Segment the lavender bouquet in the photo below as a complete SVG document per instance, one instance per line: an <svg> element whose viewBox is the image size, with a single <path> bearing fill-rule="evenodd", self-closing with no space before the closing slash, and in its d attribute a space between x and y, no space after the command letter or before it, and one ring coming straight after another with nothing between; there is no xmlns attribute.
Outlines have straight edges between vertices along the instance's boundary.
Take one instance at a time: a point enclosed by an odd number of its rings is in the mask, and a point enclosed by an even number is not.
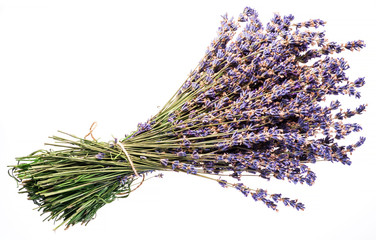
<svg viewBox="0 0 376 240"><path fill-rule="evenodd" d="M255 10L247 7L237 20L224 15L216 38L210 45L205 55L180 88L157 114L144 123L138 124L137 130L124 138L105 142L98 141L92 136L91 140L62 132L60 136L53 136L55 150L39 150L25 157L17 158L18 164L11 167L12 174L20 183L20 193L26 193L48 220L62 220L61 225L70 226L79 223L87 223L92 220L98 209L117 198L127 197L146 180L146 174L155 173L157 177L164 171L183 172L215 181L223 187L231 187L276 211L279 203L304 211L304 204L278 194L270 194L266 190L247 187L240 180L247 176L258 176L265 179L274 178L291 182L312 185L317 177L308 165L321 161L339 162L346 165L352 164L348 155L365 142L365 138L361 137L358 142L351 145L340 145L339 141L351 133L362 129L358 123L344 123L343 120L364 112L366 104L354 109L341 110L339 100L328 102L324 99L329 95L347 95L360 99L358 88L364 85L364 77L351 82L344 72L350 67L344 59L331 56L346 50L359 50L365 46L363 41L353 41L342 44L328 41L321 29L325 22L317 19L295 24L292 15L282 17L276 14L264 28Z"/></svg>

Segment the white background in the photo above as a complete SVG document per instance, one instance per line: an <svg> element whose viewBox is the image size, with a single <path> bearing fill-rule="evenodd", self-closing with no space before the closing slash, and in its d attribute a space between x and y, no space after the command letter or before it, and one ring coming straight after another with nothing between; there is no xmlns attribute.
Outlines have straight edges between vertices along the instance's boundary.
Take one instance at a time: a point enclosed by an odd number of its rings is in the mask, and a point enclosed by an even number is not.
<svg viewBox="0 0 376 240"><path fill-rule="evenodd" d="M330 1L326 0L304 1L192 1L0 1L0 239L14 239L207 239L376 239L375 224L375 156L376 130L374 125L376 97L375 50L375 1ZM361 103L369 103L366 114L353 119L364 127L363 133L350 136L349 142L355 142L360 135L368 137L366 143L351 156L353 163L350 167L339 164L321 163L312 166L318 177L316 184L311 187L273 180L269 182L253 178L244 181L248 186L266 188L271 192L281 193L288 197L297 198L307 206L304 212L281 206L277 213L231 189L223 189L217 183L182 174L168 174L162 179L154 179L145 183L127 199L120 199L99 210L97 218L86 227L76 225L65 232L62 228L55 232L53 222L43 222L33 203L17 193L16 182L7 175L7 166L15 163L14 157L26 155L42 147L57 130L63 130L84 137L93 121L99 122L94 135L106 141L135 130L137 124L152 116L178 88L203 55L210 41L215 37L221 15L227 12L236 18L246 5L257 9L264 24L278 11L281 15L293 14L299 22L319 17L329 23L325 26L329 40L340 42L362 39L368 44L364 51L344 54L351 67L347 74L353 79L365 75L366 83L360 100L344 98L343 107L356 106Z"/></svg>

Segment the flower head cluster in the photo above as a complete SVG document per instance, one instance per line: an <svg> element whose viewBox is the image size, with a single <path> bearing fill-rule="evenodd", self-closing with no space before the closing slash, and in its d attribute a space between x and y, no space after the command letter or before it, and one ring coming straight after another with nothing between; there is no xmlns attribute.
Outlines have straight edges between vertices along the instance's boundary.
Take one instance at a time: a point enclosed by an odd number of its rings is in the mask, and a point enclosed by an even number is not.
<svg viewBox="0 0 376 240"><path fill-rule="evenodd" d="M226 173L239 180L245 173L259 176L266 179L274 178L312 185L317 177L307 164L322 161L340 162L347 165L351 164L348 154L364 143L365 138L361 138L357 143L347 146L342 146L336 141L362 129L360 125L353 123L344 123L342 120L361 113L366 109L364 104L353 110L344 111L338 108L342 105L338 100L327 103L326 95L348 95L360 99L360 93L357 89L364 85L364 77L351 82L344 72L350 67L345 60L331 55L347 50L359 50L365 46L364 41L354 41L343 44L328 41L320 27L326 25L324 21L316 19L300 23L293 23L294 17L290 15L282 17L277 13L265 27L261 23L255 10L247 7L237 21L225 15L218 30L218 36L210 45L203 59L171 101L154 117L147 122L139 125L139 129L126 143L131 147L142 140L143 147L148 147L163 159L162 164L175 170L179 169L191 173L221 174ZM266 200L261 191L253 191L252 195L254 199L261 200L274 209L274 200ZM282 202L303 210L303 206L285 198ZM235 186L247 195L251 192L246 188ZM223 187L228 183L218 180Z"/></svg>

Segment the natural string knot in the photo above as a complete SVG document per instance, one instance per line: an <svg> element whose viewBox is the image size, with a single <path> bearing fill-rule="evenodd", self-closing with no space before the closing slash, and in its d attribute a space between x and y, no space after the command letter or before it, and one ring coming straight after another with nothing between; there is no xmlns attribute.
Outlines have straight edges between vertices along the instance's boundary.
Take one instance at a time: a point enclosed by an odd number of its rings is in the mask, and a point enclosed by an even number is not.
<svg viewBox="0 0 376 240"><path fill-rule="evenodd" d="M115 141L114 141L116 145L120 146L120 147L126 156L126 157L132 168L132 169L137 177L141 177L140 176L137 172L132 161L130 156L124 147L122 143L115 138ZM89 133L83 138L85 139L90 135L94 141L98 141L94 138L93 134L93 130L94 131L97 125L97 122L93 122L90 128L90 129Z"/></svg>
<svg viewBox="0 0 376 240"><path fill-rule="evenodd" d="M93 122L90 128L90 129L89 133L83 138L85 139L90 135L94 141L98 141L94 138L93 134L92 134L95 129L97 125L97 122Z"/></svg>
<svg viewBox="0 0 376 240"><path fill-rule="evenodd" d="M116 138L115 140L115 144L117 144L122 150L125 154L127 159L130 164L132 168L132 169L137 177L141 177L140 176L137 172L132 161L130 156L124 147L124 146L119 140L118 142Z"/></svg>

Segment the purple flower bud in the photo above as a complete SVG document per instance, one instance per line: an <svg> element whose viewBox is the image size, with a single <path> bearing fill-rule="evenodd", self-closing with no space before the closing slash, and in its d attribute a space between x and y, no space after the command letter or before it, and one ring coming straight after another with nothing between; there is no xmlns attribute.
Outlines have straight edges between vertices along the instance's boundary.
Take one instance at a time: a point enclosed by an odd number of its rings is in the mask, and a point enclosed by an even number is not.
<svg viewBox="0 0 376 240"><path fill-rule="evenodd" d="M99 152L99 153L95 155L96 159L99 159L100 160L104 158L105 154L103 152Z"/></svg>
<svg viewBox="0 0 376 240"><path fill-rule="evenodd" d="M169 159L160 159L160 161L163 166L167 166L169 161L167 160Z"/></svg>
<svg viewBox="0 0 376 240"><path fill-rule="evenodd" d="M226 187L227 185L227 181L222 179L218 179L220 180L217 180L219 184L223 187Z"/></svg>
<svg viewBox="0 0 376 240"><path fill-rule="evenodd" d="M185 152L183 151L181 151L177 153L177 156L182 157L186 157L187 156Z"/></svg>

